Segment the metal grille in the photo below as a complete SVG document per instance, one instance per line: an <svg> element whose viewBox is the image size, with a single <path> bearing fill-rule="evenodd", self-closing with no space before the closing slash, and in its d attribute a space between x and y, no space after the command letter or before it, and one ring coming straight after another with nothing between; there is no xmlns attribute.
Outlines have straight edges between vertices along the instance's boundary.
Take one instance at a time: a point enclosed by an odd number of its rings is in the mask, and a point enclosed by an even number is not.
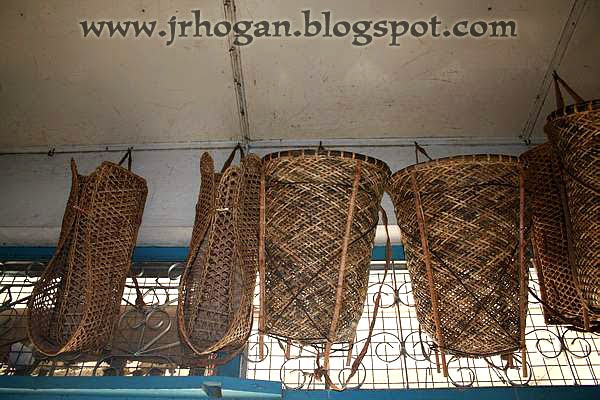
<svg viewBox="0 0 600 400"><path fill-rule="evenodd" d="M412 299L410 278L403 262L395 262L393 271L389 274L383 290L383 305L377 318L371 344L359 370L349 385L366 389L379 389L498 386L521 385L597 385L600 372L600 336L545 324L540 305L530 293L529 300L529 311L526 334L528 375L525 379L521 374L521 358L518 353L514 353L512 367L500 356L485 358L462 358L452 357L448 359L449 377L445 378L437 367L433 342L426 334L420 332ZM266 337L263 359L259 359L256 323L249 345L246 378L282 381L288 389L321 389L325 387L324 382L316 380L314 373L316 348L303 348ZM383 274L381 263L372 263L368 298L358 328L353 353L354 358L366 339L374 302ZM338 347L331 359L331 378L338 383L343 382L350 368L346 363L348 348ZM539 288L534 270L530 270L530 289L536 296Z"/></svg>
<svg viewBox="0 0 600 400"><path fill-rule="evenodd" d="M437 371L433 344L428 336L420 332L412 301L410 280L403 262L396 262L384 285L382 301L371 344L359 370L349 385L366 389L380 389L524 385L598 385L600 372L600 336L545 324L540 306L530 294L527 327L527 362L530 373L526 379L521 376L520 357L515 353L512 368L500 356L480 359L462 358L449 358L449 378ZM34 284L44 267L42 263L13 262L0 264L0 374L74 376L107 375L211 375L215 369L195 367L192 360L186 358L179 342L174 315L177 299L177 290L181 269L179 264L155 263L136 264L134 268L146 306L141 311L135 307L136 291L132 280L128 279L111 351L100 357L90 357L84 354L70 354L52 358L44 357L32 350L26 336L24 315L26 302ZM259 358L256 323L244 359L246 378L280 381L288 388L316 389L324 387L324 383L314 378L316 348L292 346L266 336L263 360ZM369 292L353 350L354 358L364 342L373 311L374 298L383 275L382 263L374 262L371 269ZM348 347L338 346L331 356L331 376L334 381L343 381L350 368L345 366ZM530 289L535 294L538 290L535 271L530 270Z"/></svg>

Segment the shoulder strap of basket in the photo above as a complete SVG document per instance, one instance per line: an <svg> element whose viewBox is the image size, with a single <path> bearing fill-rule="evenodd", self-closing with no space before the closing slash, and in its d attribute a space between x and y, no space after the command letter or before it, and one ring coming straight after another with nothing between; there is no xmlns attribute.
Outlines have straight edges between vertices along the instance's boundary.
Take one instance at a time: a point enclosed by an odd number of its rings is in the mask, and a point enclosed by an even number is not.
<svg viewBox="0 0 600 400"><path fill-rule="evenodd" d="M135 287L136 293L135 307L142 310L146 305L143 299L143 295L142 293L136 276L131 276ZM121 159L118 164L120 167L127 159L127 168L131 173L132 167L132 149L130 146L125 154Z"/></svg>
<svg viewBox="0 0 600 400"><path fill-rule="evenodd" d="M240 158L243 159L245 155L242 147L240 143L238 143L234 148L225 162L221 170L221 173L223 173L229 168L232 163L236 153L239 149L240 154Z"/></svg>
<svg viewBox="0 0 600 400"><path fill-rule="evenodd" d="M355 210L356 197L359 187L361 172L361 162L359 159L355 165L354 177L350 199L346 224L342 245L340 263L338 275L338 280L336 290L336 299L332 318L332 322L329 331L328 339L326 344L324 356L324 369L327 371L329 367L329 357L334 338L337 331L337 327L342 304L343 292L345 277L345 273L347 253L348 246L350 242L351 231Z"/></svg>
<svg viewBox="0 0 600 400"><path fill-rule="evenodd" d="M71 174L72 174L71 183L71 187L67 207L71 207L75 210L77 210L77 205L79 197L79 176L75 160L72 158L70 162ZM66 241L74 225L75 217L71 210L67 210L64 215L59 240L56 251L58 253Z"/></svg>
<svg viewBox="0 0 600 400"><path fill-rule="evenodd" d="M415 171L411 172L411 183L415 204L415 210L419 233L419 237L423 254L423 262L425 266L429 293L431 300L431 308L437 342L441 355L442 368L444 377L448 377L448 372L445 354L444 336L442 330L441 319L439 315L439 309L437 297L437 292L435 291L433 271L432 258L428 240L425 222L425 217L422 204L419 187Z"/></svg>
<svg viewBox="0 0 600 400"><path fill-rule="evenodd" d="M557 109L561 109L565 107L563 96L560 88L561 84L567 91L574 100L578 103L584 102L583 98L576 93L558 74L556 71L553 71L553 75L556 97Z"/></svg>
<svg viewBox="0 0 600 400"><path fill-rule="evenodd" d="M370 323L367 337L363 346L357 357L352 364L349 374L341 388L334 384L330 377L328 369L320 364L320 354L317 352L315 376L318 378L324 377L327 387L333 390L340 391L344 390L359 368L367 352L370 345L381 302L382 291L385 283L391 262L392 254L387 215L384 209L380 205L380 211L386 234L386 260L385 264L384 275L382 279L377 293ZM352 345L348 351L352 352ZM347 358L350 359L350 353Z"/></svg>

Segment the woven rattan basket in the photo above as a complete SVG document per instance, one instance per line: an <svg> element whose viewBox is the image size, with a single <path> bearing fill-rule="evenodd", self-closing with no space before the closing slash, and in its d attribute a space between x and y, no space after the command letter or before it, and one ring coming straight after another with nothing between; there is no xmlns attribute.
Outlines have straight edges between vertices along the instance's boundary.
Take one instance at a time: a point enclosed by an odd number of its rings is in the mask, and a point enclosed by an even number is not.
<svg viewBox="0 0 600 400"><path fill-rule="evenodd" d="M318 149L288 151L270 154L263 158L264 186L261 195L262 222L261 245L261 320L259 330L263 333L296 341L305 344L351 342L362 311L367 292L369 267L381 200L390 171L384 162L358 154ZM328 349L324 357L327 364Z"/></svg>
<svg viewBox="0 0 600 400"><path fill-rule="evenodd" d="M33 290L29 303L28 334L35 347L45 355L55 355L65 352L76 352L97 353L103 350L109 342L118 312L127 275L130 268L131 258L141 221L147 193L146 180L111 162L103 162L90 176L82 176L77 173L76 164L72 160L72 187L63 219L61 232L56 252Z"/></svg>
<svg viewBox="0 0 600 400"><path fill-rule="evenodd" d="M196 215L188 259L179 286L178 321L179 333L182 340L196 355L204 356L220 351L218 358L213 358L213 365L225 362L242 349L250 334L253 308L252 304L256 281L258 257L260 159L254 155L243 156L239 166L229 166L234 154L229 158L220 174L214 172L213 160L207 152L201 157L201 187L196 208Z"/></svg>
<svg viewBox="0 0 600 400"><path fill-rule="evenodd" d="M388 190L392 198L406 254L420 326L433 338L442 355L443 368L447 375L444 352L463 356L485 356L510 353L524 348L524 335L527 293L524 259L524 192L520 165L517 158L503 155L475 155L453 157L417 164L397 172L392 176Z"/></svg>
<svg viewBox="0 0 600 400"><path fill-rule="evenodd" d="M525 170L525 179L528 203L532 217L532 232L531 239L540 289L541 300L546 324L570 324L582 328L586 325L585 319L589 318L588 324L600 321L600 314L587 313L587 307L582 295L577 274L574 268L577 256L568 240L570 226L563 205L566 194L556 154L549 142L535 147L521 155Z"/></svg>
<svg viewBox="0 0 600 400"><path fill-rule="evenodd" d="M600 311L600 141L600 100L584 101L565 84L559 77L555 75L558 109L548 116L545 131L557 154L559 172L562 176L566 194L564 207L568 215L567 224L569 240L572 245L574 268L583 299L585 313L590 315L584 317L588 328L592 314L598 315ZM558 82L564 85L578 103L564 108Z"/></svg>

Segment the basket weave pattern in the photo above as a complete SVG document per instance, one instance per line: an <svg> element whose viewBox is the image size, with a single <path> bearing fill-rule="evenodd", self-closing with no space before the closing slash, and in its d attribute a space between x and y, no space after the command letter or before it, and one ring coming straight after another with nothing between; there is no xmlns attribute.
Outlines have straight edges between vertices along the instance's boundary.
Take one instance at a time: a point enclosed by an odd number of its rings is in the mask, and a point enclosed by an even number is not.
<svg viewBox="0 0 600 400"><path fill-rule="evenodd" d="M591 313L600 313L600 263L598 257L600 253L600 99L571 106L556 111L549 116L545 129L557 152L565 185L568 208L571 217L572 237L576 259L575 269L584 299Z"/></svg>
<svg viewBox="0 0 600 400"><path fill-rule="evenodd" d="M517 160L513 157L497 155L453 157L415 165L395 173L392 177L389 189L402 235L415 299L418 320L421 326L436 342L441 349L458 355L483 356L513 352L521 347L524 325L522 304L523 290L520 284L520 271L516 256L519 245L519 172ZM421 239L417 209L419 201L424 221L423 226L432 268L432 289L429 281L425 257L426 252ZM437 302L437 324L433 307L434 295ZM436 325L440 326L441 332L436 331Z"/></svg>
<svg viewBox="0 0 600 400"><path fill-rule="evenodd" d="M521 155L525 168L526 184L528 200L532 213L532 242L545 319L547 324L573 324L580 327L584 326L581 294L578 288L578 280L569 257L568 238L565 211L563 207L561 192L565 190L559 170L558 161L550 143L537 146ZM598 320L600 315L591 315L592 319Z"/></svg>
<svg viewBox="0 0 600 400"><path fill-rule="evenodd" d="M146 181L112 162L105 162L87 177L78 175L74 161L72 163L72 187L63 219L61 232L56 252L34 289L29 304L28 334L40 352L49 355L75 351L91 353L98 353L108 344L118 312L134 246L141 221L147 193Z"/></svg>
<svg viewBox="0 0 600 400"><path fill-rule="evenodd" d="M362 312L368 284L368 271L378 217L378 210L389 173L388 167L380 161L356 154L333 151L301 150L270 154L264 158L265 190L265 251L266 255L265 274L265 333L306 343L345 342L351 341ZM354 179L358 179L346 256L340 312L339 317L334 315L343 244L349 216L349 208ZM337 318L334 333L329 332L333 319ZM359 161L361 165L359 179L355 175Z"/></svg>
<svg viewBox="0 0 600 400"><path fill-rule="evenodd" d="M184 342L198 355L206 355L219 351L235 353L242 348L250 333L252 322L252 303L257 271L260 168L260 159L253 154L243 158L240 166L229 167L221 174L215 173L212 158L206 152L201 159L201 187L196 210L196 218L186 267L181 280L178 311L179 333Z"/></svg>

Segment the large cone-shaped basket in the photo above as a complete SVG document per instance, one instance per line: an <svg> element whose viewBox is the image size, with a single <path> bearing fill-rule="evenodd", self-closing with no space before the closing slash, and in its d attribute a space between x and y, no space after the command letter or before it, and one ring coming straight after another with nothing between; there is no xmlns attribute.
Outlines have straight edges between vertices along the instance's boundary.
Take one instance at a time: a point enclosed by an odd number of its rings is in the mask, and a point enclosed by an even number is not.
<svg viewBox="0 0 600 400"><path fill-rule="evenodd" d="M600 322L600 314L587 312L577 273L574 267L577 263L577 255L574 250L573 243L569 243L570 235L570 221L566 211L566 193L557 155L549 142L535 147L521 155L525 170L527 197L532 219L531 238L535 265L537 272L542 305L545 319L547 324L568 324L583 328L586 324L586 317L592 324Z"/></svg>
<svg viewBox="0 0 600 400"><path fill-rule="evenodd" d="M395 173L392 177L389 187L404 245L420 325L434 340L439 350L463 356L486 356L508 353L524 348L524 337L527 291L524 258L524 192L520 165L517 158L504 155L472 155L453 157L417 164Z"/></svg>
<svg viewBox="0 0 600 400"><path fill-rule="evenodd" d="M352 341L365 301L368 287L369 269L380 204L389 172L387 165L381 161L359 154L318 149L289 151L270 154L263 158L264 178L263 202L264 210L264 267L261 292L263 296L261 332L305 343L330 343Z"/></svg>
<svg viewBox="0 0 600 400"><path fill-rule="evenodd" d="M565 84L559 77L555 75L558 109L548 116L545 131L557 154L558 168L564 182L565 194L564 208L568 218L567 232L572 251L573 268L582 298L582 310L584 314L584 325L588 328L600 312L600 130L600 100L584 101ZM560 82L579 103L564 107L559 87Z"/></svg>

